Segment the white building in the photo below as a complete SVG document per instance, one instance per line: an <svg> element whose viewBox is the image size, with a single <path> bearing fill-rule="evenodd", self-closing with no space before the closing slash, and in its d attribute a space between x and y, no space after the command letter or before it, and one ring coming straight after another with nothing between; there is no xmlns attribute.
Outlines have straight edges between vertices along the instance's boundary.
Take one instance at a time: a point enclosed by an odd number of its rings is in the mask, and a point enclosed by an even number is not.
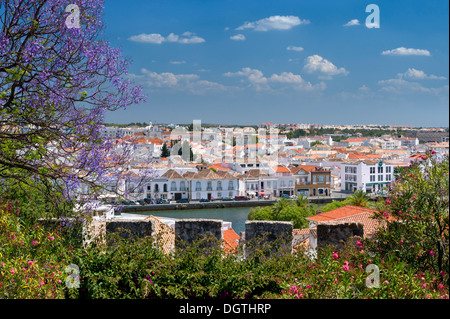
<svg viewBox="0 0 450 319"><path fill-rule="evenodd" d="M341 190L348 191L362 190L366 192L378 192L382 191L383 187L387 187L394 179L394 169L393 164L389 164L379 160L361 160L363 161L347 162L342 163L341 168Z"/></svg>

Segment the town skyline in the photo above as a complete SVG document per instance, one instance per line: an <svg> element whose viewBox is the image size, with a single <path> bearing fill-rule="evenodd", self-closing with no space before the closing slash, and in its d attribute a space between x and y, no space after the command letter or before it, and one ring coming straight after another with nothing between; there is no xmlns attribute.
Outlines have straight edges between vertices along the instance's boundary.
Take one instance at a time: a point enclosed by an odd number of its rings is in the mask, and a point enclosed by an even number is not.
<svg viewBox="0 0 450 319"><path fill-rule="evenodd" d="M128 78L134 83L142 86L148 102L106 114L106 122L130 123L137 118L147 118L160 123L181 123L199 119L205 122L243 125L265 122L290 122L292 117L311 123L368 124L372 123L413 125L420 127L448 127L449 110L448 106L449 76L448 3L440 1L375 1L369 4L351 0L337 5L332 1L324 0L312 3L286 0L276 2L246 1L175 1L164 3L156 1L127 3L111 0L105 4L106 31L103 36L115 47L119 48L130 61ZM374 13L378 14L378 25L374 27L369 24L376 21ZM376 12L369 5L377 6Z"/></svg>

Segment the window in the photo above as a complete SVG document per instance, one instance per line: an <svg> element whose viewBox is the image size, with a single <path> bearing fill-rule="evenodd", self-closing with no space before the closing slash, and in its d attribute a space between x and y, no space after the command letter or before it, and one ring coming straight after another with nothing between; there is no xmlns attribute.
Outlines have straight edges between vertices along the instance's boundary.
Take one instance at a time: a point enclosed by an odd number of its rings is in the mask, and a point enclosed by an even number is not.
<svg viewBox="0 0 450 319"><path fill-rule="evenodd" d="M375 175L370 175L370 181L373 182L375 181Z"/></svg>
<svg viewBox="0 0 450 319"><path fill-rule="evenodd" d="M313 184L316 184L316 176L313 176Z"/></svg>
<svg viewBox="0 0 450 319"><path fill-rule="evenodd" d="M159 185L157 184L155 184L155 192L159 192Z"/></svg>
<svg viewBox="0 0 450 319"><path fill-rule="evenodd" d="M201 191L202 190L201 185L201 184L198 180L196 183L196 191Z"/></svg>
<svg viewBox="0 0 450 319"><path fill-rule="evenodd" d="M168 192L168 186L169 185L165 184L163 186L163 192Z"/></svg>
<svg viewBox="0 0 450 319"><path fill-rule="evenodd" d="M217 183L217 190L219 191L220 190L221 192L222 188L222 183L223 182L219 181Z"/></svg>
<svg viewBox="0 0 450 319"><path fill-rule="evenodd" d="M218 192L217 195L218 198L222 198L222 193L220 192Z"/></svg>
<svg viewBox="0 0 450 319"><path fill-rule="evenodd" d="M370 174L375 174L375 167L370 167Z"/></svg>
<svg viewBox="0 0 450 319"><path fill-rule="evenodd" d="M228 190L234 190L234 188L233 181L229 181L228 186Z"/></svg>
<svg viewBox="0 0 450 319"><path fill-rule="evenodd" d="M176 191L177 190L176 185L176 184L173 180L171 183L171 191Z"/></svg>
<svg viewBox="0 0 450 319"><path fill-rule="evenodd" d="M207 183L207 191L212 191L212 183L213 182L209 181Z"/></svg>
<svg viewBox="0 0 450 319"><path fill-rule="evenodd" d="M378 175L378 181L383 181L383 175Z"/></svg>
<svg viewBox="0 0 450 319"><path fill-rule="evenodd" d="M233 192L229 192L229 198L232 198L233 196Z"/></svg>
<svg viewBox="0 0 450 319"><path fill-rule="evenodd" d="M323 175L319 175L318 178L318 183L324 183L325 181L325 176Z"/></svg>
<svg viewBox="0 0 450 319"><path fill-rule="evenodd" d="M378 173L381 174L383 173L383 167L378 167Z"/></svg>
<svg viewBox="0 0 450 319"><path fill-rule="evenodd" d="M185 183L186 182L182 181L180 183L180 191L186 191L186 188Z"/></svg>
<svg viewBox="0 0 450 319"><path fill-rule="evenodd" d="M386 175L386 181L391 181L391 175Z"/></svg>
<svg viewBox="0 0 450 319"><path fill-rule="evenodd" d="M196 197L197 199L201 199L201 193L196 193Z"/></svg>
<svg viewBox="0 0 450 319"><path fill-rule="evenodd" d="M149 184L147 187L147 191L151 191L151 186Z"/></svg>
<svg viewBox="0 0 450 319"><path fill-rule="evenodd" d="M392 167L391 166L387 166L386 169L386 173L391 173L392 171L391 172Z"/></svg>

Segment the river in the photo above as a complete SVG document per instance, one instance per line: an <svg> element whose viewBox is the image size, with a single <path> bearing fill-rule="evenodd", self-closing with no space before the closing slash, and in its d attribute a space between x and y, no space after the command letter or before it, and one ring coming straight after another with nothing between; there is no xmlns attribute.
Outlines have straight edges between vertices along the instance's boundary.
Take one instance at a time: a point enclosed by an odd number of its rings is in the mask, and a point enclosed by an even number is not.
<svg viewBox="0 0 450 319"><path fill-rule="evenodd" d="M241 232L245 231L245 221L246 221L251 208L252 207L239 207L235 208L214 208L210 209L206 208L202 209L171 210L160 211L142 212L136 213L142 215L151 215L159 217L180 218L194 218L217 219L232 223L232 227L237 234Z"/></svg>

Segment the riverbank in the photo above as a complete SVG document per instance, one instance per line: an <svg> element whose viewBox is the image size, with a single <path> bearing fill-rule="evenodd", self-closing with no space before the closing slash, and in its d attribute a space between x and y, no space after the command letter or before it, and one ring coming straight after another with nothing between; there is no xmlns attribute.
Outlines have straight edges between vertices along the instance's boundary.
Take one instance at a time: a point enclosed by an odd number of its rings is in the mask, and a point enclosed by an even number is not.
<svg viewBox="0 0 450 319"><path fill-rule="evenodd" d="M131 205L123 206L122 212L127 213L133 213L155 211L180 210L205 209L220 208L230 208L247 207L270 206L274 204L277 200L250 200L246 201L224 201L202 202L180 203L161 204L143 205ZM324 204L332 202L334 200L341 201L346 199L346 197L318 197L314 198L309 198L309 203L320 204Z"/></svg>

